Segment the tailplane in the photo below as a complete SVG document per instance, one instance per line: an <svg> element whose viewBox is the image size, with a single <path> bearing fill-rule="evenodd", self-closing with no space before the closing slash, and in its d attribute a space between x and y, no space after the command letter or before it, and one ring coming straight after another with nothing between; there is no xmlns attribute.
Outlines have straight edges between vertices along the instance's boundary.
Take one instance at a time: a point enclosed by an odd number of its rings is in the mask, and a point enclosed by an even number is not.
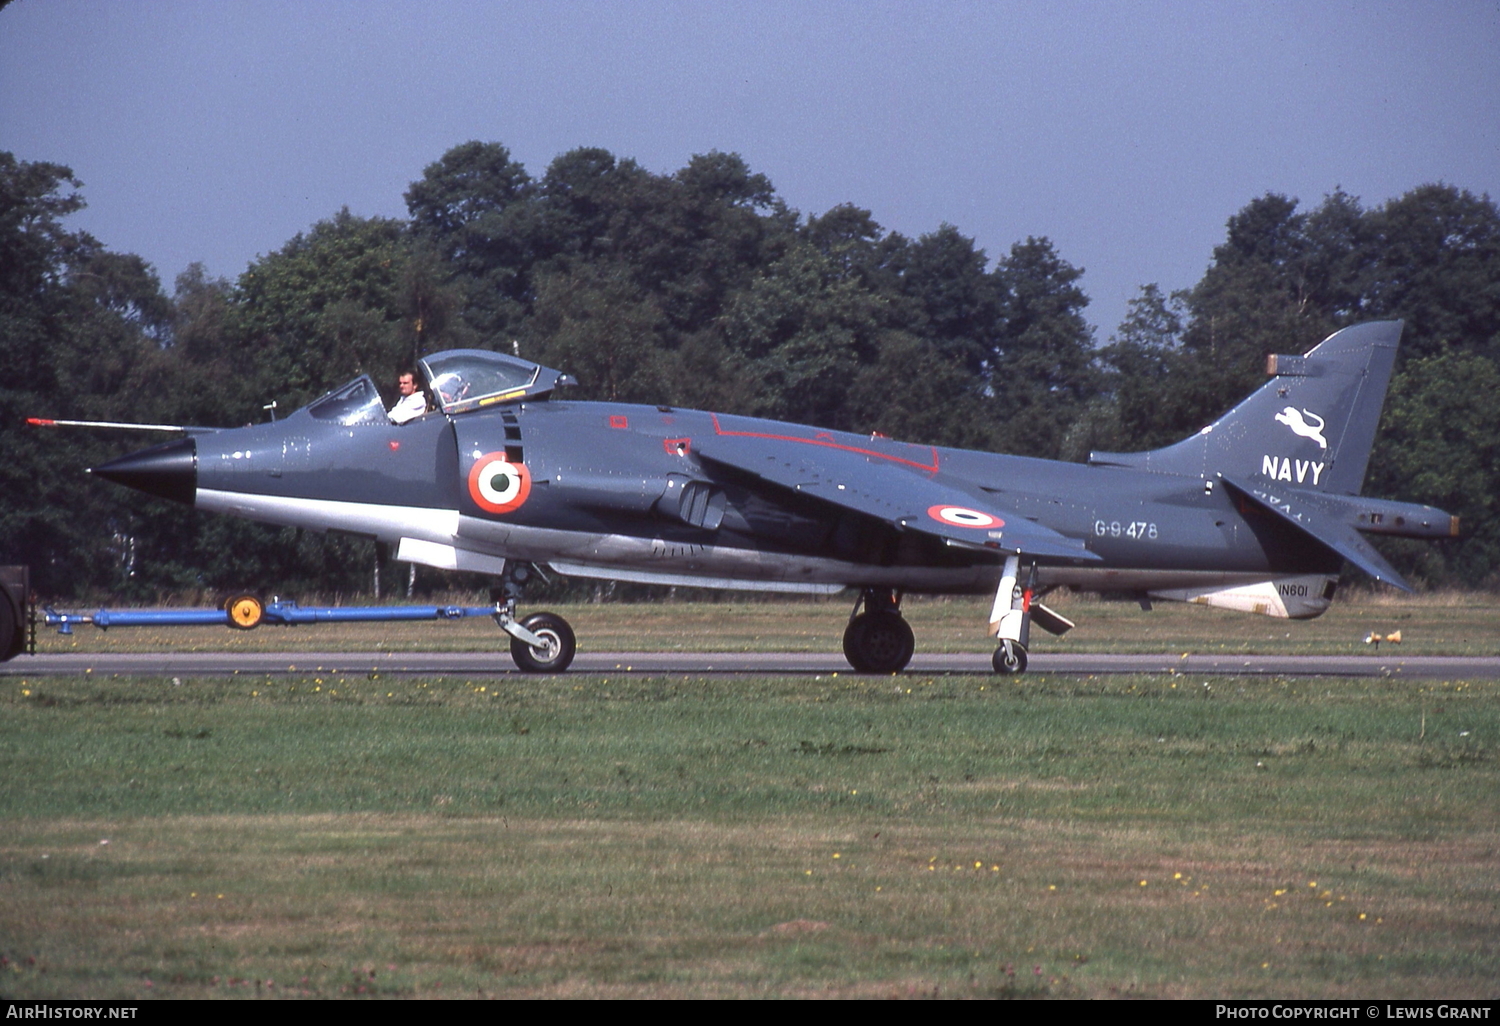
<svg viewBox="0 0 1500 1026"><path fill-rule="evenodd" d="M1242 478L1257 475L1291 486L1334 494L1357 495L1361 489L1403 327L1401 320L1359 324L1334 333L1303 356L1273 355L1267 359L1271 379L1221 418L1192 437L1162 449L1138 453L1091 452L1089 463L1212 479L1217 477Z"/></svg>

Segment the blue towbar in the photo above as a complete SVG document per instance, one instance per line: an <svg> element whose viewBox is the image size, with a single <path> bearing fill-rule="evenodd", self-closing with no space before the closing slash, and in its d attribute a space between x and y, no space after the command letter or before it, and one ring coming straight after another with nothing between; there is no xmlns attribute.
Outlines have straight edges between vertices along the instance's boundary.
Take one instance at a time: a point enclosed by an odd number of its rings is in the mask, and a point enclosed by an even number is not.
<svg viewBox="0 0 1500 1026"><path fill-rule="evenodd" d="M70 635L74 624L91 623L99 628L145 626L222 625L239 629L250 629L262 624L291 625L319 623L448 620L498 615L502 606L375 606L353 607L302 607L292 600L278 600L263 604L252 596L240 596L230 600L222 609L111 610L101 609L91 614L57 611L49 607L43 613L44 624L56 627L60 634Z"/></svg>
<svg viewBox="0 0 1500 1026"><path fill-rule="evenodd" d="M291 601L271 603L266 606L266 622L289 624L377 621L413 621L492 616L498 612L498 606L464 607L460 606L338 607L301 607Z"/></svg>

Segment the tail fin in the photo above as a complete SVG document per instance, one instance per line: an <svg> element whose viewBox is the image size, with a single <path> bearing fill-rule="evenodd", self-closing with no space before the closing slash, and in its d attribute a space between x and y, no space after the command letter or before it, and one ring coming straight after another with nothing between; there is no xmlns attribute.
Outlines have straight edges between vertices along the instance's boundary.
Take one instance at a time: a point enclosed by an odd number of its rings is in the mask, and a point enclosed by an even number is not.
<svg viewBox="0 0 1500 1026"><path fill-rule="evenodd" d="M1261 475L1277 481L1328 493L1357 495L1361 489L1403 326L1401 320L1358 324L1331 335L1303 357L1274 355L1267 360L1272 379L1211 425L1194 436L1166 448L1142 453L1091 452L1089 463L1205 478Z"/></svg>

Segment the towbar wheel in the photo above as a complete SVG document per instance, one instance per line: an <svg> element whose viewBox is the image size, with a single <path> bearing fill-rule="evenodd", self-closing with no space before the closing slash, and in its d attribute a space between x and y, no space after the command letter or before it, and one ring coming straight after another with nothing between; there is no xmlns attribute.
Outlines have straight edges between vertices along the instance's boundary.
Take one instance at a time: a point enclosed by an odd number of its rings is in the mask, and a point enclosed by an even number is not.
<svg viewBox="0 0 1500 1026"><path fill-rule="evenodd" d="M251 630L260 625L264 617L264 604L257 596L249 594L238 594L226 600L224 607L228 615L229 626L241 630Z"/></svg>

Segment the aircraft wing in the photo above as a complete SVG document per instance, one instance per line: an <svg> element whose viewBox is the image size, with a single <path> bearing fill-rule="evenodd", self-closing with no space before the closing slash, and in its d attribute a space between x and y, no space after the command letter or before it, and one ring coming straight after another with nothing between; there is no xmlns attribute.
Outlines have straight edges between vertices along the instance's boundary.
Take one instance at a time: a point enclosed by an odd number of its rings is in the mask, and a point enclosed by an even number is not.
<svg viewBox="0 0 1500 1026"><path fill-rule="evenodd" d="M1414 590L1401 576L1357 530L1340 519L1342 509L1337 496L1325 496L1304 490L1283 488L1268 479L1224 477L1225 483L1261 507L1297 527L1377 580L1408 592Z"/></svg>
<svg viewBox="0 0 1500 1026"><path fill-rule="evenodd" d="M721 435L694 441L694 450L704 461L730 467L782 487L849 510L875 517L902 529L933 535L954 546L1020 553L1047 559L1086 562L1101 560L1081 542L995 505L991 499L904 460L868 450L800 440L740 435Z"/></svg>

